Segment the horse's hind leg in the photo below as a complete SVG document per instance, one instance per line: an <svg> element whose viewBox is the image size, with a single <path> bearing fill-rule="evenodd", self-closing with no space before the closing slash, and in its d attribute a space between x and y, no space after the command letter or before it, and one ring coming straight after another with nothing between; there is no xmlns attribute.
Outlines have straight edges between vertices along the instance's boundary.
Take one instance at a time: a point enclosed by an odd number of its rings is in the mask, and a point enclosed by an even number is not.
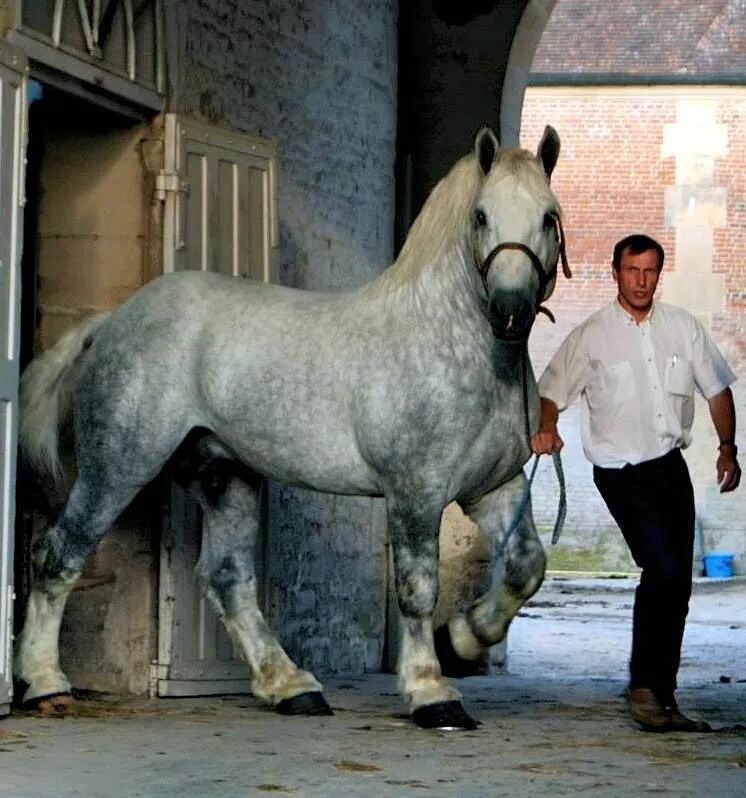
<svg viewBox="0 0 746 798"><path fill-rule="evenodd" d="M457 677L472 675L479 672L487 649L504 638L510 623L520 608L539 588L543 580L545 568L545 554L534 525L530 502L526 502L521 519L514 518L528 489L526 479L522 472L513 480L481 498L478 502L465 508L469 515L487 537L493 552L490 589L480 597L463 613L457 615L435 632L436 648L444 673ZM514 523L516 525L506 541L503 537Z"/></svg>
<svg viewBox="0 0 746 798"><path fill-rule="evenodd" d="M236 461L218 457L207 459L198 467L198 481L189 483L189 488L198 498L203 510L203 538L197 574L204 591L249 665L252 675L252 687L255 695L271 704L279 713L309 715L332 714L322 694L322 687L311 674L296 667L271 632L258 606L254 561L254 555L259 519L259 478Z"/></svg>
<svg viewBox="0 0 746 798"><path fill-rule="evenodd" d="M37 706L43 713L64 713L72 711L71 685L60 667L58 642L62 616L67 599L84 566L86 560L121 512L137 493L137 488L122 487L111 489L79 477L74 486L58 520L39 539L35 553L35 570L34 581L29 597L24 625L15 647L14 677L23 688L20 698L21 704Z"/></svg>

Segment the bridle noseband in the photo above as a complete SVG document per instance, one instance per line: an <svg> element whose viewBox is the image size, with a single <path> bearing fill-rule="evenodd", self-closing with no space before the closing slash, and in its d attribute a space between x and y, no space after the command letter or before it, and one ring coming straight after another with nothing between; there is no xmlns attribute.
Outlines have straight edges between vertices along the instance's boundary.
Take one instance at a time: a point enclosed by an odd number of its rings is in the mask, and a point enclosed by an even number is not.
<svg viewBox="0 0 746 798"><path fill-rule="evenodd" d="M541 304L545 299L545 294L547 287L556 277L558 264L561 260L563 275L569 280L572 276L567 259L564 232L559 214L552 212L558 243L557 254L550 268L545 271L541 261L534 251L524 244L517 242L502 242L493 248L481 264L475 252L475 264L486 293L489 296L489 291L487 279L490 267L496 256L504 250L518 250L527 256L536 271L539 281L539 288L537 292L536 311L546 314L553 323L555 320L553 314Z"/></svg>

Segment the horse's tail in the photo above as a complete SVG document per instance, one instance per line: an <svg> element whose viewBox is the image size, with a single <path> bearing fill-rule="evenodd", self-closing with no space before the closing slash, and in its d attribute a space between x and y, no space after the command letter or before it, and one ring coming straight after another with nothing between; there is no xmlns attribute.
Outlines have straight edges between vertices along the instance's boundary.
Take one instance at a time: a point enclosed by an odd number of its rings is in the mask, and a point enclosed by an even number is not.
<svg viewBox="0 0 746 798"><path fill-rule="evenodd" d="M80 356L88 347L96 331L111 313L101 313L88 318L65 333L56 343L33 360L23 372L20 383L19 444L21 454L37 475L44 478L46 490L50 497L63 495L65 490L65 478L59 452L59 429L68 416L76 372L75 366Z"/></svg>

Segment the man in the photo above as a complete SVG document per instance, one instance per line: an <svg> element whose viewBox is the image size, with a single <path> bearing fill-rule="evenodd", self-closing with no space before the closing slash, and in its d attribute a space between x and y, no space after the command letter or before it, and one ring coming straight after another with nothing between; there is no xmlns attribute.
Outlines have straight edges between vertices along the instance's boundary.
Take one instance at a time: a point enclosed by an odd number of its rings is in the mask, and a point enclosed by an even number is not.
<svg viewBox="0 0 746 798"><path fill-rule="evenodd" d="M684 628L691 591L695 510L691 480L680 450L690 444L695 388L705 397L719 441L715 470L721 492L733 491L739 484L741 471L737 458L735 410L730 385L736 377L702 326L685 310L653 300L664 260L663 248L646 235L630 235L613 248L612 275L619 291L616 300L588 318L567 337L540 378L541 411L539 429L530 442L536 454L554 453L564 445L557 429L558 414L579 397L581 401L581 436L585 454L594 466L594 481L642 571L635 598L628 698L631 715L646 731L710 731L709 726L682 715L674 697Z"/></svg>

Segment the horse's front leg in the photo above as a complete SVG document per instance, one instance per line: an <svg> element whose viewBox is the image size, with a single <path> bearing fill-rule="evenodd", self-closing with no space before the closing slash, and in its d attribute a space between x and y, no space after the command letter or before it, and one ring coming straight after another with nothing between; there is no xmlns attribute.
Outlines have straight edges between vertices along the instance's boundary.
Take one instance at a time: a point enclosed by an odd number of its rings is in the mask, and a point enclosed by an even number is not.
<svg viewBox="0 0 746 798"><path fill-rule="evenodd" d="M473 504L464 506L465 511L486 535L493 553L490 589L463 612L451 618L447 624L437 630L435 637L438 656L445 674L457 677L478 673L485 654L488 648L504 639L510 623L520 608L538 589L543 581L546 560L543 546L536 532L529 498L526 502L521 516L517 517L528 491L526 476L522 472L509 482L489 493Z"/></svg>
<svg viewBox="0 0 746 798"><path fill-rule="evenodd" d="M434 648L432 617L438 595L438 536L441 511L429 511L413 507L413 503L387 499L388 525L393 548L398 602L403 617L401 647L398 665L399 685L415 723L424 728L475 729L477 724L464 712L459 693L450 686L443 675Z"/></svg>

